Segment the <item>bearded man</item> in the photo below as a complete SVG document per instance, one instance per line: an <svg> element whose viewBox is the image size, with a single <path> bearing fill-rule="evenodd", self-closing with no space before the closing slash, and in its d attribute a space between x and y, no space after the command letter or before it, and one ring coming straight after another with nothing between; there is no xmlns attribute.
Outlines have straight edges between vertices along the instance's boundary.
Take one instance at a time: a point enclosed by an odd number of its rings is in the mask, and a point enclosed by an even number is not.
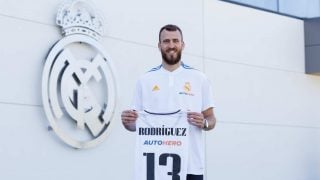
<svg viewBox="0 0 320 180"><path fill-rule="evenodd" d="M216 119L214 113L214 106L211 86L206 76L201 72L187 65L181 61L182 53L185 46L181 29L178 26L169 24L161 28L159 34L159 40L158 47L162 56L162 61L161 65L151 69L138 80L133 100L132 109L123 111L121 115L122 122L125 128L130 131L136 131L136 121L139 115L139 111L155 112L159 114L171 113L180 110L187 112L187 120L190 125L190 144L188 148L189 156L188 160L187 177L182 178L189 180L203 180L205 165L204 143L203 138L203 131L207 131L213 129L216 123Z"/></svg>

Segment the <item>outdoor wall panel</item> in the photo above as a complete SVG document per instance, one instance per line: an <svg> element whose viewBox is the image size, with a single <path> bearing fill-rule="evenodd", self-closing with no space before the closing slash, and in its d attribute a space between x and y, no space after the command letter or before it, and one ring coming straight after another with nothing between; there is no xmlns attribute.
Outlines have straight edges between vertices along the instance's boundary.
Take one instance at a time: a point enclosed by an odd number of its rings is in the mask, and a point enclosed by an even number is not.
<svg viewBox="0 0 320 180"><path fill-rule="evenodd" d="M304 72L304 50L303 21L271 13L220 1L205 0L204 13L204 45L205 57L216 60L266 67L299 72Z"/></svg>
<svg viewBox="0 0 320 180"><path fill-rule="evenodd" d="M32 21L45 24L55 25L55 21L57 10L59 6L62 1L58 0L50 0L46 1L40 0L31 0L33 1L25 0L0 0L0 14L3 16L14 17L12 18L22 19L28 21Z"/></svg>
<svg viewBox="0 0 320 180"><path fill-rule="evenodd" d="M48 131L48 122L42 108L22 105L14 105L0 104L1 113L1 117L0 125L1 129L0 134L0 150L2 163L0 163L1 173L0 177L3 179L41 179L45 178L50 180L61 179L59 180L78 179L89 179L93 178L98 179L104 178L109 179L113 179L119 176L119 169L126 169L126 173L121 174L122 179L131 179L133 172L133 164L128 162L133 162L134 158L134 151L133 150L135 138L134 134L127 131L123 128L119 119L119 111L115 112L118 116L114 119L111 130L112 132L107 138L105 142L93 149L82 150L78 150L65 145L57 136L53 131ZM121 141L118 139L123 136L127 137ZM131 148L123 148L129 146Z"/></svg>
<svg viewBox="0 0 320 180"><path fill-rule="evenodd" d="M192 0L187 1L183 0L170 1L170 0L157 1L141 0L136 1L112 0L107 2L103 1L96 1L96 4L104 14L106 19L106 35L124 40L145 44L152 46L157 47L158 43L158 34L161 27L167 24L175 24L180 26L184 34L184 39L186 43L186 52L198 55L202 55L203 50L202 31L202 1Z"/></svg>
<svg viewBox="0 0 320 180"><path fill-rule="evenodd" d="M320 113L318 109L320 98L318 94L320 91L320 83L315 83L320 81L320 77L307 76L303 73L296 73L252 66L226 62L214 61L205 59L205 71L213 84L213 91L216 97L217 111L218 116L221 121L240 123L246 122L266 124L271 124L313 127L320 127Z"/></svg>
<svg viewBox="0 0 320 180"><path fill-rule="evenodd" d="M162 1L158 1L138 0L139 1L114 0L106 1L92 0L91 2L94 4L100 14L104 17L105 23L105 36L109 36L115 38L128 41L132 41L138 43L146 44L157 47L159 30L163 25L171 23L179 25L182 28L185 35L185 41L190 42L186 48L186 51L193 54L202 55L203 45L201 37L202 30L202 5L201 1L192 0L190 1L179 0L175 1L166 0ZM6 16L28 20L51 25L56 25L56 14L60 4L65 1L55 0L47 1L35 0L30 3L30 1L9 0L0 0L0 4L5 4L0 7L0 14ZM193 34L197 34L200 36L193 36ZM196 27L194 28L187 28L189 27Z"/></svg>
<svg viewBox="0 0 320 180"><path fill-rule="evenodd" d="M0 46L1 61L0 59L0 79L1 85L0 102L18 103L23 104L38 105L42 104L41 99L41 83L42 71L47 54L54 43L60 39L59 30L50 26L4 16L0 16L0 24L6 25L0 36L1 41Z"/></svg>
<svg viewBox="0 0 320 180"><path fill-rule="evenodd" d="M317 179L320 175L318 168L320 164L318 144L319 133L318 129L301 128L281 126L274 126L245 123L230 123L225 122L217 124L215 132L207 133L207 158L213 161L207 161L208 172L208 180L213 179L225 179L278 180L288 179L292 180L313 179Z"/></svg>

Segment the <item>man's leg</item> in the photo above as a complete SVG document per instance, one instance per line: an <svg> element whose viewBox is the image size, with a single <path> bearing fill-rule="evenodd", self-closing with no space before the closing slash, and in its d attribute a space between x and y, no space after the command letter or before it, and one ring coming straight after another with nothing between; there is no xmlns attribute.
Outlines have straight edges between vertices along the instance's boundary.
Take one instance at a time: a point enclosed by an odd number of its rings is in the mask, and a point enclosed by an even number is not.
<svg viewBox="0 0 320 180"><path fill-rule="evenodd" d="M188 174L187 176L187 180L203 180L203 175L196 175Z"/></svg>

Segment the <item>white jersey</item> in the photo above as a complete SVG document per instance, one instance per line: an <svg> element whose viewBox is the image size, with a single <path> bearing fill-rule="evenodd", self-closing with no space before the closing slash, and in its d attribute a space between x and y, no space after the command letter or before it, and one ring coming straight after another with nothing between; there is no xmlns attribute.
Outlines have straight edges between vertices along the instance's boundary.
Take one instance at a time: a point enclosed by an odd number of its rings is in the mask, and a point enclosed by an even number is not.
<svg viewBox="0 0 320 180"><path fill-rule="evenodd" d="M135 161L136 163L135 180L186 180L188 156L189 128L189 124L187 121L186 113L181 113L169 115L154 115L146 113L139 113L139 117L136 124L137 129L136 132L136 157Z"/></svg>
<svg viewBox="0 0 320 180"><path fill-rule="evenodd" d="M138 80L134 97L132 108L138 111L146 110L153 112L172 112L178 110L196 112L201 112L209 108L214 106L212 98L212 90L209 81L203 73L188 66L182 63L182 65L174 71L170 72L166 70L161 66L154 68L144 75ZM192 144L189 148L189 152L188 174L204 174L204 141L201 129L194 126L190 126L190 143Z"/></svg>

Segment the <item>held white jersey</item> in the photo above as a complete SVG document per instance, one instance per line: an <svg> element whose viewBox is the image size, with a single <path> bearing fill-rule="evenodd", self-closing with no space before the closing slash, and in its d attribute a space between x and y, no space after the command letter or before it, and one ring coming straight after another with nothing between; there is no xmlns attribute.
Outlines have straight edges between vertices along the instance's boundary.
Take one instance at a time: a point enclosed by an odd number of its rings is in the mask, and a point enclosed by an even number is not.
<svg viewBox="0 0 320 180"><path fill-rule="evenodd" d="M186 180L188 162L189 123L187 121L186 113L178 113L170 115L155 115L147 113L139 113L139 117L136 124L137 129L136 132L136 156L135 163L136 161L135 180Z"/></svg>
<svg viewBox="0 0 320 180"><path fill-rule="evenodd" d="M153 112L172 112L179 109L183 111L201 112L209 108L214 106L213 102L211 85L206 77L203 73L188 66L182 63L182 64L179 68L172 72L167 71L161 66L154 68L144 75L138 80L132 106L134 110L140 111L145 110ZM190 134L190 144L191 142L189 157L188 174L204 174L204 141L201 129L194 126L190 126L191 129Z"/></svg>

